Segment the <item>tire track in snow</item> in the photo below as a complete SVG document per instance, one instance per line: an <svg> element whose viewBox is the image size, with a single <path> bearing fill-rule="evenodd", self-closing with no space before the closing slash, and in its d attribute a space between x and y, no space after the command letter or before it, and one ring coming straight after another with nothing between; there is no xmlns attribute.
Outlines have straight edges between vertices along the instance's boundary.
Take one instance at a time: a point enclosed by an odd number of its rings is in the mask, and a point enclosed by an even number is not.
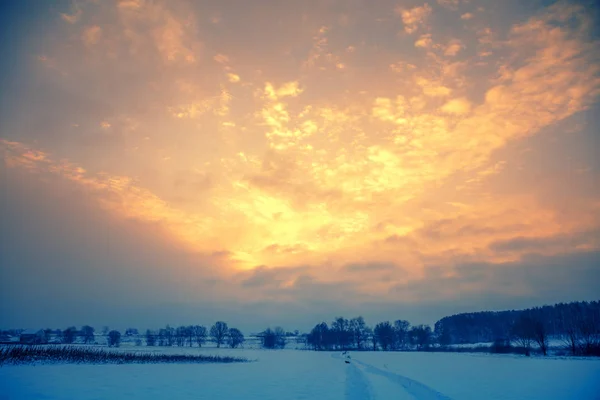
<svg viewBox="0 0 600 400"><path fill-rule="evenodd" d="M372 400L371 385L367 378L363 372L351 362L348 364L343 364L346 369L345 400ZM334 353L331 357L342 361L342 357Z"/></svg>
<svg viewBox="0 0 600 400"><path fill-rule="evenodd" d="M348 400L368 400L372 399L371 386L365 374L357 367L352 363L344 365L347 367L346 376L345 399Z"/></svg>
<svg viewBox="0 0 600 400"><path fill-rule="evenodd" d="M418 400L452 400L451 398L438 392L432 388L419 382L398 374L382 370L376 367L354 359L352 363L357 363L364 367L366 372L375 375L382 376L395 383L401 386L411 395ZM347 397L345 398L349 399L351 398Z"/></svg>

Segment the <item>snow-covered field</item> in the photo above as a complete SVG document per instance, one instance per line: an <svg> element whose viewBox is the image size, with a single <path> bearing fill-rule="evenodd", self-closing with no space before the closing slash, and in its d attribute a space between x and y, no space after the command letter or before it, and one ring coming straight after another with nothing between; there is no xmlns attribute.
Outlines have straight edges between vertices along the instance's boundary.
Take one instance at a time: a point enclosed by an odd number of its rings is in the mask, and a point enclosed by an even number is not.
<svg viewBox="0 0 600 400"><path fill-rule="evenodd" d="M6 366L0 368L0 399L22 400L37 399L142 399L146 400L163 399L337 399L359 400L378 399L491 399L545 399L600 399L600 360L523 357L510 355L490 355L445 353L399 353L369 352L351 353L351 364L346 364L340 353L287 350L274 351L245 349L154 348L153 351L183 352L243 356L257 361L252 363L185 365L170 364L148 365L62 365ZM148 352L149 348L137 348Z"/></svg>

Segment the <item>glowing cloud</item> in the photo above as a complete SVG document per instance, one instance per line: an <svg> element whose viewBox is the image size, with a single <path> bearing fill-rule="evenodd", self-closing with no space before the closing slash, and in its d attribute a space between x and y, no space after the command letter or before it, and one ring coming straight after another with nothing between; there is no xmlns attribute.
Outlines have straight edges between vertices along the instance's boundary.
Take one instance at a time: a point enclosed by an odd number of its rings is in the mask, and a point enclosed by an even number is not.
<svg viewBox="0 0 600 400"><path fill-rule="evenodd" d="M446 113L459 115L468 114L471 109L471 103L467 99L463 98L454 99L447 102L442 106L441 110Z"/></svg>
<svg viewBox="0 0 600 400"><path fill-rule="evenodd" d="M404 27L405 32L411 34L417 31L419 27L425 25L425 23L432 11L432 8L426 3L422 6L416 7L409 9L398 8L396 11L401 17Z"/></svg>
<svg viewBox="0 0 600 400"><path fill-rule="evenodd" d="M599 42L591 39L592 17L583 6L561 3L510 19L477 11L476 1L440 0L412 7L372 4L379 16L395 12L392 19L368 17L357 3L340 13L323 6L299 16L289 3L258 14L243 1L237 10L185 1L124 0L116 2L78 2L78 7L61 16L43 53L29 59L35 79L43 82L36 96L19 92L12 96L22 113L7 114L7 128L0 135L0 151L9 174L24 170L33 183L53 178L85 193L90 204L121 220L134 220L168 242L180 245L182 253L218 254L219 267L240 300L295 299L340 285L345 287L331 296L352 293L376 300L419 300L420 293L401 293L412 282L422 282L435 267L450 273L461 263L482 263L496 269L526 259L532 253L548 256L599 249L600 201L592 186L599 176L592 157L563 143L590 141L582 114L595 107L600 93ZM577 162L571 175L559 176L564 149ZM260 291L261 284L274 292Z"/></svg>

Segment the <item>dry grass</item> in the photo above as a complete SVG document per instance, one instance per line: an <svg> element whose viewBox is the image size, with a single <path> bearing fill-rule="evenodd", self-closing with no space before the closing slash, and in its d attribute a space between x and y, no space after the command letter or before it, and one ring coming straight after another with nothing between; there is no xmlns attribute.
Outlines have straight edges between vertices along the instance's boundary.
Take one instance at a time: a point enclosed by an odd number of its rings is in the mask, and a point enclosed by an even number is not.
<svg viewBox="0 0 600 400"><path fill-rule="evenodd" d="M9 346L0 348L0 366L7 364L13 365L58 363L73 364L130 364L134 363L141 364L172 363L225 363L248 362L248 359L225 356L194 355L128 352L106 350L97 348L87 348L72 346Z"/></svg>

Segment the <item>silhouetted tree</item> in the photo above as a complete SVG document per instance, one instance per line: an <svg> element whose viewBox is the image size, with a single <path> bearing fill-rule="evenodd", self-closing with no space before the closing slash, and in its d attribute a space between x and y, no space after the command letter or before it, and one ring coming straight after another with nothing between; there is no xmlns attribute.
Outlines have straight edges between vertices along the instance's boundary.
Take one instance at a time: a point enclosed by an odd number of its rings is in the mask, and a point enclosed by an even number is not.
<svg viewBox="0 0 600 400"><path fill-rule="evenodd" d="M405 320L396 320L393 327L394 329L394 349L405 349L408 341L408 334L410 327L410 323Z"/></svg>
<svg viewBox="0 0 600 400"><path fill-rule="evenodd" d="M69 327L62 332L62 342L66 344L72 344L75 340L76 335L78 330L74 327Z"/></svg>
<svg viewBox="0 0 600 400"><path fill-rule="evenodd" d="M156 336L154 332L148 329L146 332L146 342L147 346L155 346L156 342Z"/></svg>
<svg viewBox="0 0 600 400"><path fill-rule="evenodd" d="M526 356L530 356L531 352L531 348L535 337L534 328L534 321L527 315L521 315L514 323L511 330L512 334L512 339L516 344L524 349Z"/></svg>
<svg viewBox="0 0 600 400"><path fill-rule="evenodd" d="M199 326L193 326L193 332L194 338L199 347L200 347L205 343L207 335L207 331L206 327L197 325Z"/></svg>
<svg viewBox="0 0 600 400"><path fill-rule="evenodd" d="M349 321L342 317L337 317L332 323L330 329L333 335L336 345L338 349L347 349L350 343L351 339L351 335Z"/></svg>
<svg viewBox="0 0 600 400"><path fill-rule="evenodd" d="M175 339L176 345L181 347L185 345L185 342L187 338L187 327L183 326L181 326L175 329Z"/></svg>
<svg viewBox="0 0 600 400"><path fill-rule="evenodd" d="M158 342L158 346L166 346L166 329L159 329L158 334L158 338L157 336Z"/></svg>
<svg viewBox="0 0 600 400"><path fill-rule="evenodd" d="M548 338L545 326L540 320L535 320L531 322L533 323L532 329L533 339L537 344L540 350L545 357L547 355L548 347Z"/></svg>
<svg viewBox="0 0 600 400"><path fill-rule="evenodd" d="M84 343L87 344L92 343L95 341L94 334L95 331L93 327L89 326L86 325L81 328L81 334L83 338Z"/></svg>
<svg viewBox="0 0 600 400"><path fill-rule="evenodd" d="M175 337L176 335L175 328L171 328L168 324L164 330L165 344L165 345L169 347L172 347L175 343Z"/></svg>
<svg viewBox="0 0 600 400"><path fill-rule="evenodd" d="M307 344L315 350L322 350L330 348L330 334L328 325L324 322L316 325L307 336Z"/></svg>
<svg viewBox="0 0 600 400"><path fill-rule="evenodd" d="M217 321L211 328L210 331L210 335L217 344L218 349L224 341L228 332L228 327L226 323L221 321Z"/></svg>
<svg viewBox="0 0 600 400"><path fill-rule="evenodd" d="M276 327L275 329L268 328L259 335L262 343L262 347L268 349L282 349L285 347L286 343L285 331L280 327Z"/></svg>
<svg viewBox="0 0 600 400"><path fill-rule="evenodd" d="M430 327L426 325L418 325L412 327L409 332L409 336L411 340L411 343L417 347L417 350L427 349L431 343L432 335L432 331Z"/></svg>
<svg viewBox="0 0 600 400"><path fill-rule="evenodd" d="M437 321L434 327L434 331L433 335L441 347L445 347L452 344L452 336L449 328L447 324L442 323L442 321Z"/></svg>
<svg viewBox="0 0 600 400"><path fill-rule="evenodd" d="M242 344L245 341L243 333L238 329L236 328L230 328L229 330L227 340L228 338L228 343L231 348L235 348Z"/></svg>
<svg viewBox="0 0 600 400"><path fill-rule="evenodd" d="M108 333L108 343L109 347L118 347L120 346L121 338L121 334L119 331L113 330Z"/></svg>
<svg viewBox="0 0 600 400"><path fill-rule="evenodd" d="M577 326L575 322L572 318L569 318L569 321L566 323L563 334L561 336L568 349L570 350L572 355L576 355L578 351L579 339Z"/></svg>
<svg viewBox="0 0 600 400"><path fill-rule="evenodd" d="M287 342L284 329L278 326L274 329L276 341L276 348L281 349L285 348Z"/></svg>
<svg viewBox="0 0 600 400"><path fill-rule="evenodd" d="M358 350L362 350L368 337L368 328L362 316L360 316L350 320L349 325L350 330L352 335L353 343Z"/></svg>
<svg viewBox="0 0 600 400"><path fill-rule="evenodd" d="M394 329L388 320L377 324L374 329L374 339L381 347L385 351L389 350L392 346L394 342Z"/></svg>
<svg viewBox="0 0 600 400"><path fill-rule="evenodd" d="M545 331L548 337L562 337L567 347L573 354L582 352L580 329L576 327L583 321L594 321L594 315L600 316L600 301L584 302L561 303L522 310L511 310L496 312L490 312L464 313L442 318L435 325L436 335L440 338L441 334L453 344L491 342L499 338L508 338L512 336L511 331L513 325L522 315L526 315L542 322Z"/></svg>
<svg viewBox="0 0 600 400"><path fill-rule="evenodd" d="M593 314L585 315L585 318L580 318L576 325L579 345L579 351L584 355L588 356L593 355L600 356L600 318Z"/></svg>

